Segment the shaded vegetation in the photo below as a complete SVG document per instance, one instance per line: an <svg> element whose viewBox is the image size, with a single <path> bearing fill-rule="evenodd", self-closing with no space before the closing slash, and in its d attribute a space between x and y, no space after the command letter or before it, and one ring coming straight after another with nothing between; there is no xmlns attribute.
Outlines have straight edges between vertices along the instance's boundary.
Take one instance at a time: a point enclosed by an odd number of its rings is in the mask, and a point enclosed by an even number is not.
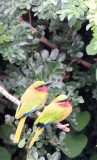
<svg viewBox="0 0 97 160"><path fill-rule="evenodd" d="M97 10L97 4L96 0L85 1L81 0L68 0L64 1L50 0L40 0L37 2L34 0L11 1L3 0L0 4L1 5L0 12L0 65L0 85L4 87L7 91L19 99L25 91L27 87L35 81L40 80L49 81L53 81L53 85L48 89L49 95L46 105L54 98L61 93L67 94L68 95L73 106L73 113L66 119L68 120L61 123L70 123L70 133L66 133L56 128L51 125L47 126L45 130L39 138L32 149L30 151L25 144L33 128L33 123L36 118L35 114L31 114L27 120L22 134L20 143L16 145L12 142L18 122L19 121L14 119L14 115L16 110L16 106L2 95L0 93L0 140L1 144L0 151L0 156L2 160L9 159L15 160L19 159L24 160L32 160L71 160L69 159L78 160L96 160L97 158L96 150L97 128L97 81L97 60L96 56L97 50Z"/></svg>

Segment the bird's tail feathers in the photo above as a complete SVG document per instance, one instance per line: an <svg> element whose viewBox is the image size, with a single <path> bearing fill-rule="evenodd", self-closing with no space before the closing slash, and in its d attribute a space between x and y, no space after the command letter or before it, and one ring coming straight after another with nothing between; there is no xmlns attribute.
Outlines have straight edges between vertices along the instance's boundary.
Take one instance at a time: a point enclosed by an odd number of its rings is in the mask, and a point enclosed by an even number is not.
<svg viewBox="0 0 97 160"><path fill-rule="evenodd" d="M44 127L39 128L41 127L37 127L32 133L30 137L31 141L29 143L29 148L31 148L38 137L41 133ZM34 137L33 136L32 138L33 134L35 134Z"/></svg>
<svg viewBox="0 0 97 160"><path fill-rule="evenodd" d="M15 135L13 143L18 143L20 138L23 127L26 119L26 117L22 117L19 122Z"/></svg>

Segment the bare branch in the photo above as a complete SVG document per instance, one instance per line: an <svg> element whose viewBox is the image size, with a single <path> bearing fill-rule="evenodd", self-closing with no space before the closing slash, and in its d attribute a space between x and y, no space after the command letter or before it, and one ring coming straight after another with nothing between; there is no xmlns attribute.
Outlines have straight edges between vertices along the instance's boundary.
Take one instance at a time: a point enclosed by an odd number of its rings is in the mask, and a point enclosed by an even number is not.
<svg viewBox="0 0 97 160"><path fill-rule="evenodd" d="M56 45L49 42L48 41L45 37L41 37L40 40L40 42L52 49L58 48Z"/></svg>
<svg viewBox="0 0 97 160"><path fill-rule="evenodd" d="M88 69L92 66L92 64L88 62L84 61L86 60L79 59L77 60L76 61L77 64L81 64L82 65Z"/></svg>
<svg viewBox="0 0 97 160"><path fill-rule="evenodd" d="M53 141L42 140L43 142L50 143L57 146L60 146L60 143L56 142L58 143L51 142Z"/></svg>
<svg viewBox="0 0 97 160"><path fill-rule="evenodd" d="M0 92L8 99L14 103L18 105L20 104L20 101L16 98L10 94L1 86L0 87Z"/></svg>

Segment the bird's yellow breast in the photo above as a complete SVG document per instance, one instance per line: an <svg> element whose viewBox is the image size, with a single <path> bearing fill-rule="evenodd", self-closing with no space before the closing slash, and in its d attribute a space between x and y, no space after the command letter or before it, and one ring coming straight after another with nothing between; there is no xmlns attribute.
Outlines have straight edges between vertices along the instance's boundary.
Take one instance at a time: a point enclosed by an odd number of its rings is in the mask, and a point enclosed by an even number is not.
<svg viewBox="0 0 97 160"><path fill-rule="evenodd" d="M72 106L70 107L64 107L64 111L62 116L58 119L54 122L57 123L58 123L64 120L69 116L72 111Z"/></svg>

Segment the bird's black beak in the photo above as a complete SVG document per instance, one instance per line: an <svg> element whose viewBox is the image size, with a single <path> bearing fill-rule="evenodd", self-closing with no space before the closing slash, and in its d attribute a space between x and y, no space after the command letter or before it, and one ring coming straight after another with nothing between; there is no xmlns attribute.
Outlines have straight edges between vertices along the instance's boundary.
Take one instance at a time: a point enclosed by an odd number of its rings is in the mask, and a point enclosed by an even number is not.
<svg viewBox="0 0 97 160"><path fill-rule="evenodd" d="M52 84L54 82L50 81L52 82L47 82L42 86L48 86Z"/></svg>

